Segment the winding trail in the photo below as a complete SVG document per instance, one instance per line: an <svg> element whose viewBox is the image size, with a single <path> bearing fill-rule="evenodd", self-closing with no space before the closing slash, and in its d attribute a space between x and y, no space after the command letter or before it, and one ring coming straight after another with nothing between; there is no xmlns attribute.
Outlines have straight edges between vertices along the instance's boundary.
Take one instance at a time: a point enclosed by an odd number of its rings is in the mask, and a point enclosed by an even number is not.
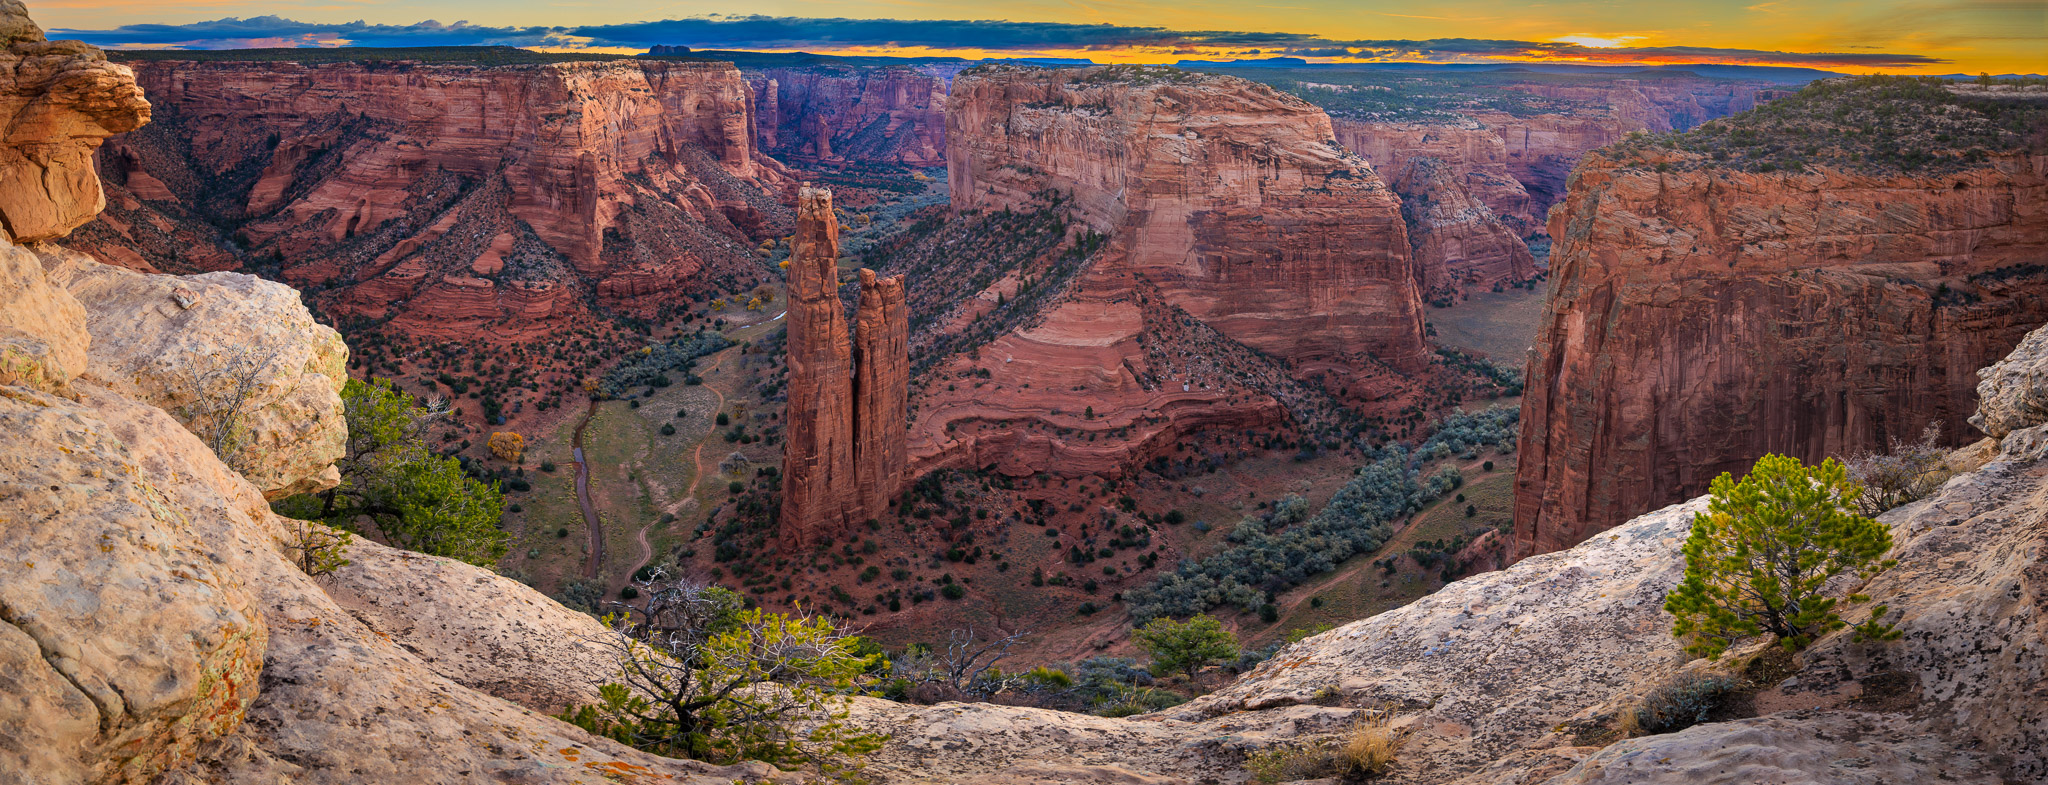
<svg viewBox="0 0 2048 785"><path fill-rule="evenodd" d="M648 537L648 531L654 524L650 523L636 531L636 541L641 552L639 559L627 570L625 580L630 582L635 574L652 561L654 550ZM711 437L708 431L704 440L700 440L693 453L694 472L690 485L692 496L696 491L696 486L701 484L703 473L701 455L704 444ZM706 417L716 417L716 412L724 410L725 394L707 381L703 386L718 396L718 404ZM717 369L727 355L727 351L721 351L712 364L703 369L708 373ZM579 497L583 487L579 481ZM590 515L590 508L586 507L586 516ZM579 445L581 431L579 427L578 436ZM578 451L579 460L581 455L579 446Z"/></svg>
<svg viewBox="0 0 2048 785"><path fill-rule="evenodd" d="M575 487L578 504L586 523L590 545L590 558L585 568L585 578L598 578L604 556L603 535L599 517L590 498L589 489L589 469L584 453L583 443L585 430L596 412L597 401L591 400L584 416L574 431L572 453L575 466Z"/></svg>
<svg viewBox="0 0 2048 785"><path fill-rule="evenodd" d="M693 496L697 485L701 485L704 472L702 462L702 449L711 436L708 431L704 439L700 441L693 452L693 462L694 470L692 492ZM726 403L725 394L707 381L703 386L713 392L718 398L718 402L714 409L707 416L715 418L717 412L723 411ZM713 363L705 369L707 374L720 366L727 355L728 350L719 353Z"/></svg>

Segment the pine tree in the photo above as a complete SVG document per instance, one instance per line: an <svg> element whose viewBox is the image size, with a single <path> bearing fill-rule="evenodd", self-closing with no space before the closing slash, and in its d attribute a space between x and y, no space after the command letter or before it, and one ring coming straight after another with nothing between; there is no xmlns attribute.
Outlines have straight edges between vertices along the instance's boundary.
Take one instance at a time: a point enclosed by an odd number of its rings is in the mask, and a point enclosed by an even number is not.
<svg viewBox="0 0 2048 785"><path fill-rule="evenodd" d="M1725 472L1711 483L1709 512L1697 514L1683 551L1688 561L1684 580L1666 597L1665 608L1677 617L1673 632L1695 656L1717 657L1740 638L1769 633L1790 651L1806 646L1820 633L1847 626L1835 611L1837 600L1820 595L1829 580L1850 570L1865 578L1897 563L1881 558L1893 547L1889 527L1852 511L1862 489L1847 478L1845 465L1831 458L1812 468L1793 457L1766 454L1740 482Z"/></svg>

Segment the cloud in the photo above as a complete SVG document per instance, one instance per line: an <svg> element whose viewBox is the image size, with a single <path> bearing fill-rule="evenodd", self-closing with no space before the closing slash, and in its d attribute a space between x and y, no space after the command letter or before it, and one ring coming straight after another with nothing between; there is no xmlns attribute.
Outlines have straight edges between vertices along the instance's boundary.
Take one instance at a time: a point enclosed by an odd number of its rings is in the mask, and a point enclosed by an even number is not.
<svg viewBox="0 0 2048 785"><path fill-rule="evenodd" d="M701 49L798 49L828 51L855 48L912 48L1016 53L1132 50L1157 53L1163 60L1175 54L1254 48L1267 55L1448 62L1571 60L1604 63L1687 62L1866 67L1920 66L1949 62L1924 55L1880 52L1795 52L1679 46L1647 47L1591 46L1565 41L1542 42L1492 39L1338 40L1310 34L1250 31L1181 31L1158 27L1040 22L818 18L751 15L715 16L606 25L538 27L498 27L429 21L410 25L306 23L280 17L228 18L180 25L138 24L99 30L54 30L53 34L110 47L189 48L235 48L289 41L302 46L386 46L492 45L568 47L645 48L656 44L683 45Z"/></svg>

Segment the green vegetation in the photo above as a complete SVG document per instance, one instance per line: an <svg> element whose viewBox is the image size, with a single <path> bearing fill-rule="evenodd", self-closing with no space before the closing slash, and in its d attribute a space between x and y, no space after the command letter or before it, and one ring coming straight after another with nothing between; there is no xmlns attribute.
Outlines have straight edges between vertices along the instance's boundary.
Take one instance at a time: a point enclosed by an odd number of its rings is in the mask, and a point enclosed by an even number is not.
<svg viewBox="0 0 2048 785"><path fill-rule="evenodd" d="M1178 622L1165 618L1158 618L1132 632L1134 642L1152 656L1155 674L1161 671L1181 671L1192 681L1201 669L1217 662L1238 657L1239 645L1236 636L1224 628L1219 620L1204 614L1195 616L1184 622Z"/></svg>
<svg viewBox="0 0 2048 785"><path fill-rule="evenodd" d="M1722 707L1742 686L1738 679L1718 674L1681 673L1660 685L1632 705L1623 709L1616 717L1624 737L1675 732L1708 721L1713 712Z"/></svg>
<svg viewBox="0 0 2048 785"><path fill-rule="evenodd" d="M1725 472L1712 482L1708 512L1697 514L1683 551L1688 561L1684 580L1666 596L1665 608L1677 617L1673 632L1693 655L1716 658L1736 640L1764 633L1773 634L1788 651L1806 646L1817 634L1846 626L1835 610L1837 600L1820 595L1829 580L1847 571L1866 577L1896 564L1881 557L1893 546L1889 527L1850 511L1863 490L1848 479L1844 465L1831 458L1812 468L1795 458L1766 454L1740 482ZM1891 631L1875 621L1882 606L1865 627L1876 637L1886 637Z"/></svg>
<svg viewBox="0 0 2048 785"><path fill-rule="evenodd" d="M1607 149L1606 154L1628 165L1648 166L1653 157L1665 168L1725 167L1754 172L1802 169L1813 165L1863 172L1952 172L1983 163L1991 153L2048 151L2048 101L1996 97L1992 94L1951 90L1952 81L1929 77L1867 76L1818 81L1796 94L1760 105L1753 110L1706 123L1686 133L1634 137ZM1671 160L1659 150L1695 154L1688 159Z"/></svg>
<svg viewBox="0 0 2048 785"><path fill-rule="evenodd" d="M857 781L863 757L881 748L885 735L859 731L845 724L847 695L858 690L882 661L880 653L864 653L863 640L839 630L827 616L794 617L746 608L740 595L729 590L670 580L659 574L634 588L647 597L644 611L634 617L609 617L609 633L601 642L617 661L620 681L602 686L600 703L567 709L559 717L588 731L657 754L728 764L746 760L764 761L788 770L809 767L837 780Z"/></svg>
<svg viewBox="0 0 2048 785"><path fill-rule="evenodd" d="M498 488L469 476L458 458L433 454L425 444L426 430L442 413L416 405L411 398L385 380L348 380L342 394L349 435L344 456L337 464L343 480L337 487L317 494L296 496L276 502L278 512L289 517L320 521L340 529L352 529L359 520L367 518L389 544L418 552L450 557L481 566L491 566L505 553L508 535L498 527L505 504Z"/></svg>
<svg viewBox="0 0 2048 785"><path fill-rule="evenodd" d="M598 393L608 398L619 398L636 389L668 386L672 383L667 375L672 372L685 374L694 369L697 359L735 345L733 341L719 333L707 330L701 331L643 348L638 352L630 355L605 374L598 386Z"/></svg>
<svg viewBox="0 0 2048 785"><path fill-rule="evenodd" d="M1216 605L1231 604L1255 613L1271 602L1270 595L1300 584L1310 577L1330 570L1350 556L1379 549L1391 534L1391 524L1463 484L1455 468L1446 466L1426 479L1419 473L1423 463L1469 453L1488 444L1510 451L1517 433L1518 410L1499 406L1478 413L1454 413L1440 423L1432 436L1412 452L1399 443L1381 445L1368 451L1368 460L1319 513L1310 518L1306 501L1295 495L1282 500L1263 515L1243 519L1227 538L1232 546L1199 561L1183 561L1174 571L1124 595L1132 616L1141 623L1155 618L1192 616Z"/></svg>

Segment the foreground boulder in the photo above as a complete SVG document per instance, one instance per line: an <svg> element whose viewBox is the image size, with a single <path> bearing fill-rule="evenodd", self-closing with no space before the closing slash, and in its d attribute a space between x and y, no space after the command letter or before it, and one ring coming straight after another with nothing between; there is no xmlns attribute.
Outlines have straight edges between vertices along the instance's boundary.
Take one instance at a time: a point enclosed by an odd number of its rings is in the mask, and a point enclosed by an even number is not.
<svg viewBox="0 0 2048 785"><path fill-rule="evenodd" d="M37 248L52 283L62 286L84 306L87 330L94 336L87 378L174 415L271 499L331 488L340 480L333 464L343 456L347 433L339 394L346 379L347 348L337 331L313 320L292 288L249 275L223 272L181 277L143 274L98 263L81 254L51 245Z"/></svg>

